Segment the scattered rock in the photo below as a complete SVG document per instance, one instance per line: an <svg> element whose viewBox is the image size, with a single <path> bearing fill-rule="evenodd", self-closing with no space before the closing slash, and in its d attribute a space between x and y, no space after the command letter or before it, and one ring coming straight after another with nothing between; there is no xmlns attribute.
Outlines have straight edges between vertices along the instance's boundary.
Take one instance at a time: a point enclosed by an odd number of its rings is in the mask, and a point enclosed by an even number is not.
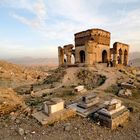
<svg viewBox="0 0 140 140"><path fill-rule="evenodd" d="M20 120L18 119L16 119L16 124L20 124Z"/></svg>
<svg viewBox="0 0 140 140"><path fill-rule="evenodd" d="M118 94L118 96L123 97L131 97L132 95L132 94L131 90L127 89L121 89Z"/></svg>
<svg viewBox="0 0 140 140"><path fill-rule="evenodd" d="M35 134L37 132L33 131L32 130L31 134Z"/></svg>
<svg viewBox="0 0 140 140"><path fill-rule="evenodd" d="M26 134L30 133L30 130L25 130L25 134Z"/></svg>
<svg viewBox="0 0 140 140"><path fill-rule="evenodd" d="M125 82L123 83L121 83L121 87L127 89L135 89L137 87L135 85Z"/></svg>
<svg viewBox="0 0 140 140"><path fill-rule="evenodd" d="M71 130L71 126L70 123L66 123L64 127L65 132L66 131L70 131Z"/></svg>
<svg viewBox="0 0 140 140"><path fill-rule="evenodd" d="M15 121L16 119L16 117L14 116L12 116L10 117L12 121Z"/></svg>
<svg viewBox="0 0 140 140"><path fill-rule="evenodd" d="M23 128L18 128L18 132L21 136L25 134L25 132Z"/></svg>

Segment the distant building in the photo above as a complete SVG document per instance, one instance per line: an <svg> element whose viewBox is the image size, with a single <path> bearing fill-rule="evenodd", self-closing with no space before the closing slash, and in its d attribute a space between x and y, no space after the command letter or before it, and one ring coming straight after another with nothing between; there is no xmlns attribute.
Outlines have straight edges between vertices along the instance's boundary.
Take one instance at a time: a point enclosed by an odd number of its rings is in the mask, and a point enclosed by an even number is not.
<svg viewBox="0 0 140 140"><path fill-rule="evenodd" d="M113 44L113 48L110 48L110 45L111 33L107 31L100 29L88 29L90 30L80 32L75 34L75 46L71 44L67 45L66 45L62 48L63 47L58 47L58 54L59 62L59 66L68 65L68 66L72 65L72 58L73 56L75 66L76 65L91 66L96 63L105 63L112 62L113 66L115 66L119 64L122 65L126 66L128 63L128 57L129 49L129 45L122 43L116 42Z"/></svg>

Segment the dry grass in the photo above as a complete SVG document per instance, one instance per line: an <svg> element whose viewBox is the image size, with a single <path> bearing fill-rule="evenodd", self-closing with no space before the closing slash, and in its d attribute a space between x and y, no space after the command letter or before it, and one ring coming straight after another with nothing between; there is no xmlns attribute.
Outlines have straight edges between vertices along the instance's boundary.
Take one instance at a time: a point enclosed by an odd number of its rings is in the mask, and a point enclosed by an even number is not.
<svg viewBox="0 0 140 140"><path fill-rule="evenodd" d="M16 94L13 90L9 88L5 89L4 88L0 88L0 116L6 114L10 113L10 112L14 111L19 108L23 105L23 101L21 97Z"/></svg>

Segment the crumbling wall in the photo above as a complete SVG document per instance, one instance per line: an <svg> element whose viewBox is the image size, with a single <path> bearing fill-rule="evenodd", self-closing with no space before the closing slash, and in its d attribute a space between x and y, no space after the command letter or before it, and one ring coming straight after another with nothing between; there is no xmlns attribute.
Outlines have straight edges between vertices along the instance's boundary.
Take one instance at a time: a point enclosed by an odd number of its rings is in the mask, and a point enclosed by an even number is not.
<svg viewBox="0 0 140 140"><path fill-rule="evenodd" d="M113 57L114 65L121 64L126 66L127 64L128 66L128 57L129 49L129 45L123 43L117 42L116 41L113 45Z"/></svg>

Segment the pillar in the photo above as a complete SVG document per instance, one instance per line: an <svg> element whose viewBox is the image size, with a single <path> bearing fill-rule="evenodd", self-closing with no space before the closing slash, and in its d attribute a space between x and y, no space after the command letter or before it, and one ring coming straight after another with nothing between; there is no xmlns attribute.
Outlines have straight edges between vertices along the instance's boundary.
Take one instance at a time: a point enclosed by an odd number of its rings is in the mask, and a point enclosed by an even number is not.
<svg viewBox="0 0 140 140"><path fill-rule="evenodd" d="M63 48L59 47L58 47L58 54L59 66L60 66L64 64L64 53Z"/></svg>
<svg viewBox="0 0 140 140"><path fill-rule="evenodd" d="M116 66L118 60L117 59L117 53L114 53L113 56L113 65Z"/></svg>
<svg viewBox="0 0 140 140"><path fill-rule="evenodd" d="M65 56L67 56L67 64L71 64L71 53L69 53Z"/></svg>

